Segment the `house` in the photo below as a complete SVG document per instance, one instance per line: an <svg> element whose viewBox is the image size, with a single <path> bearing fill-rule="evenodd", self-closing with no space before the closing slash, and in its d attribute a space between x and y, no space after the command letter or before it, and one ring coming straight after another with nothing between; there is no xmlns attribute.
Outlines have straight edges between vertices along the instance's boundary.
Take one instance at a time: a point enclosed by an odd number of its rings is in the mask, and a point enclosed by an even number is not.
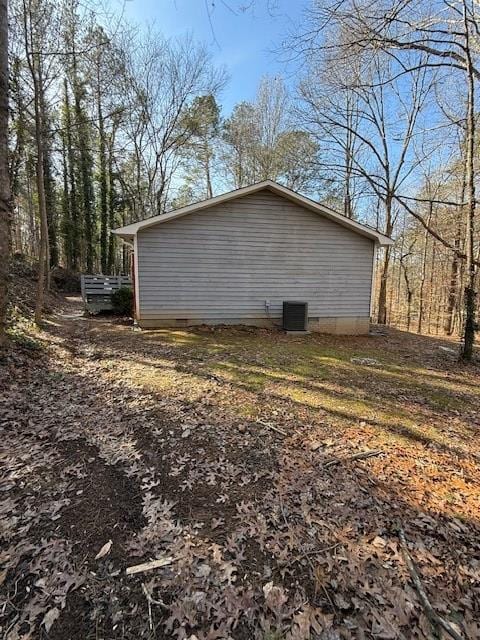
<svg viewBox="0 0 480 640"><path fill-rule="evenodd" d="M263 326L282 323L282 301L296 300L308 302L308 328L313 331L343 334L361 334L369 331L376 247L392 244L391 239L374 230L271 181L266 181L116 229L114 233L134 246L134 282L136 319L141 327L173 327L203 324L238 324Z"/></svg>

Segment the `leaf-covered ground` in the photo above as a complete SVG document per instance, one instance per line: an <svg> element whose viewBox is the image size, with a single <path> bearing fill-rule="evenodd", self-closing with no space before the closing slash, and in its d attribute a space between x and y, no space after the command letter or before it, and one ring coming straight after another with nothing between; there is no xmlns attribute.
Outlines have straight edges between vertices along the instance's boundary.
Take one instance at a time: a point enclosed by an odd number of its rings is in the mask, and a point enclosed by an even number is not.
<svg viewBox="0 0 480 640"><path fill-rule="evenodd" d="M480 407L479 368L457 364L449 342L397 332L367 337L287 336L275 331L243 329L136 331L106 319L83 319L76 305L50 318L34 337L39 347L29 344L11 350L0 363L1 489L0 613L2 637L67 640L155 638L297 640L312 638L445 638L430 624L411 581L399 543L399 528L404 530L409 550L434 609L465 638L480 638ZM127 577L125 568L155 559L165 559L166 566ZM357 452L380 449L381 454L364 460L347 459Z"/></svg>

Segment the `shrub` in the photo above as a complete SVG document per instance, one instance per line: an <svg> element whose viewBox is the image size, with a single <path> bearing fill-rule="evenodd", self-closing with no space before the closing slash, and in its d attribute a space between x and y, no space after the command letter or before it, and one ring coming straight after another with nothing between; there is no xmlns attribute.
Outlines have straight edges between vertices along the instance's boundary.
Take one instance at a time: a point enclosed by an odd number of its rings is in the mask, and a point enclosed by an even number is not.
<svg viewBox="0 0 480 640"><path fill-rule="evenodd" d="M112 294L111 298L113 310L116 314L124 316L128 315L129 316L133 316L133 290L128 287L121 287Z"/></svg>

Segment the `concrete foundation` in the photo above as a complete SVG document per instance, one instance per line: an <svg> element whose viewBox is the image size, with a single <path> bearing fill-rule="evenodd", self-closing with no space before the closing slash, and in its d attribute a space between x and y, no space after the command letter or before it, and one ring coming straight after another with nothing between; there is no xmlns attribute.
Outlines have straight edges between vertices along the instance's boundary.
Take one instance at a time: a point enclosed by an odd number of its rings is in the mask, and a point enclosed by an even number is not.
<svg viewBox="0 0 480 640"><path fill-rule="evenodd" d="M332 318L318 318L309 320L309 330L312 331L323 333L339 335L364 335L369 333L370 323L369 317L334 317Z"/></svg>
<svg viewBox="0 0 480 640"><path fill-rule="evenodd" d="M204 325L238 325L262 327L266 328L281 327L281 321L276 319L272 320L265 318L220 318L216 319L138 319L139 326L146 329L153 328L177 328ZM370 322L369 317L332 317L328 318L309 318L308 328L309 332L315 332L339 335L363 335L369 333Z"/></svg>

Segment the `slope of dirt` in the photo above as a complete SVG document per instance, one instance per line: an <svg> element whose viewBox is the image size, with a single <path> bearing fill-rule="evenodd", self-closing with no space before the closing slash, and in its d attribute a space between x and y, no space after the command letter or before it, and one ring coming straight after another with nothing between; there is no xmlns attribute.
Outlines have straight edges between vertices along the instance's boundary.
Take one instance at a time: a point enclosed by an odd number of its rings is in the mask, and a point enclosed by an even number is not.
<svg viewBox="0 0 480 640"><path fill-rule="evenodd" d="M294 339L273 331L232 328L138 332L102 318L82 318L79 304L49 319L37 336L42 348L33 354L15 350L5 356L0 371L1 487L0 519L2 535L0 582L3 596L1 631L4 638L107 639L151 638L260 640L442 638L442 630L432 627L409 575L399 541L399 529L404 529L408 547L433 606L465 639L480 637L480 496L479 395L477 366L460 367L449 350L454 343L392 331L386 336L347 338L312 335ZM127 577L125 568L159 558L166 560L162 568ZM365 460L350 459L355 453L376 449L380 454ZM96 560L97 553L111 540L109 552Z"/></svg>
<svg viewBox="0 0 480 640"><path fill-rule="evenodd" d="M9 288L10 310L10 314L14 317L19 314L24 317L32 316L35 308L36 291L37 281L37 264L20 254L16 254L12 257L11 266ZM45 309L46 313L50 313L60 306L64 299L59 295L56 283L53 281L53 291L45 293Z"/></svg>

